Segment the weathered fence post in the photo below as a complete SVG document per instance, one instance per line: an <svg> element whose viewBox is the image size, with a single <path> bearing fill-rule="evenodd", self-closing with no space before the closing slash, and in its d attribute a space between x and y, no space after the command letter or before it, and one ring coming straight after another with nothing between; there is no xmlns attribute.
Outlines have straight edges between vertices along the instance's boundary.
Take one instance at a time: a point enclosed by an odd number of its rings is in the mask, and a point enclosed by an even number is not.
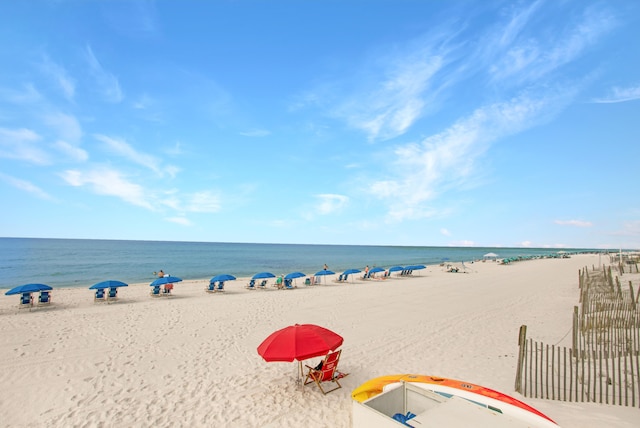
<svg viewBox="0 0 640 428"><path fill-rule="evenodd" d="M522 393L522 372L524 361L525 354L526 350L526 332L527 328L526 325L521 325L519 332L518 341L519 350L518 355L518 361L515 385L515 391Z"/></svg>

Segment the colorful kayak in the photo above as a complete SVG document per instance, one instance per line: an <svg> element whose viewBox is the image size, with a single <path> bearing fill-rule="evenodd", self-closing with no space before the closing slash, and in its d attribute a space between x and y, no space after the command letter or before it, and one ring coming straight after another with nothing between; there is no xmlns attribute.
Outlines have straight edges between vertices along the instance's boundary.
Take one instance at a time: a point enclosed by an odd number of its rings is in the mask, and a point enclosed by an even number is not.
<svg viewBox="0 0 640 428"><path fill-rule="evenodd" d="M445 397L459 397L467 400L496 412L509 415L537 424L533 426L557 427L556 423L550 418L538 410L515 398L500 392L479 385L457 380L425 375L405 374L398 374L379 377L370 380L361 385L352 392L352 399L361 403L384 392L399 386L404 382L410 383L421 388L432 391Z"/></svg>

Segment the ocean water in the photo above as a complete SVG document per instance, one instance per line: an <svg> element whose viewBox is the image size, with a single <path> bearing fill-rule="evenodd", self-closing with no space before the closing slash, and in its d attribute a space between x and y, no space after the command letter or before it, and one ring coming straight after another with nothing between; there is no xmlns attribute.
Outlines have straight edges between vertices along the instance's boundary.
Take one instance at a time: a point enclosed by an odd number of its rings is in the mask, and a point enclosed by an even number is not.
<svg viewBox="0 0 640 428"><path fill-rule="evenodd" d="M379 266L387 268L396 265L422 264L433 265L447 261L454 262L478 260L487 252L494 252L501 258L521 256L536 256L557 253L557 250L528 248L432 247L267 244L145 241L13 238L0 238L0 288L5 289L28 283L43 283L55 287L87 287L102 280L113 279L131 283L150 282L154 280L154 272L161 270L184 279L202 279L225 273L247 278L258 272L268 271L278 275L300 270L309 275L321 270L326 262L330 270L341 272L347 269ZM589 250L565 249L570 252L583 252Z"/></svg>

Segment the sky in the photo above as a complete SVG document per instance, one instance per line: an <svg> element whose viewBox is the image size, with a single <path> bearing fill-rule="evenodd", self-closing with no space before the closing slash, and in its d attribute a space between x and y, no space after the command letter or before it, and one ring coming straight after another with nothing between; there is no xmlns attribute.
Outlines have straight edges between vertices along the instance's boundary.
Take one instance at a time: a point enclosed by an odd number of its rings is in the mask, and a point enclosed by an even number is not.
<svg viewBox="0 0 640 428"><path fill-rule="evenodd" d="M8 202L0 212L0 237L22 237L315 244L640 249L640 3L634 0L446 1L399 0L129 1L32 0L28 2L0 1L0 196Z"/></svg>

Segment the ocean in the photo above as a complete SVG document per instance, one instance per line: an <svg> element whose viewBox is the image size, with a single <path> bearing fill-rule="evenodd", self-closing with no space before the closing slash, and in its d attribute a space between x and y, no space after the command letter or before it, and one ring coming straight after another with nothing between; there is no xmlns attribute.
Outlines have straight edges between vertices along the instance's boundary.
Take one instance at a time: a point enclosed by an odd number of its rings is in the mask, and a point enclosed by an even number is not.
<svg viewBox="0 0 640 428"><path fill-rule="evenodd" d="M28 283L43 283L55 287L87 287L102 280L112 279L132 283L150 282L154 280L154 273L160 270L183 279L202 279L225 273L240 277L248 277L265 270L276 275L299 271L309 275L323 269L323 265L327 264L329 269L339 273L347 269L380 266L386 268L396 265L423 264L430 265L439 264L445 261L454 262L480 260L485 253L495 252L500 258L556 254L558 250L537 248L424 247L336 245L267 244L106 240L16 238L0 238L0 288L5 289ZM563 249L568 252L597 251L581 249Z"/></svg>

